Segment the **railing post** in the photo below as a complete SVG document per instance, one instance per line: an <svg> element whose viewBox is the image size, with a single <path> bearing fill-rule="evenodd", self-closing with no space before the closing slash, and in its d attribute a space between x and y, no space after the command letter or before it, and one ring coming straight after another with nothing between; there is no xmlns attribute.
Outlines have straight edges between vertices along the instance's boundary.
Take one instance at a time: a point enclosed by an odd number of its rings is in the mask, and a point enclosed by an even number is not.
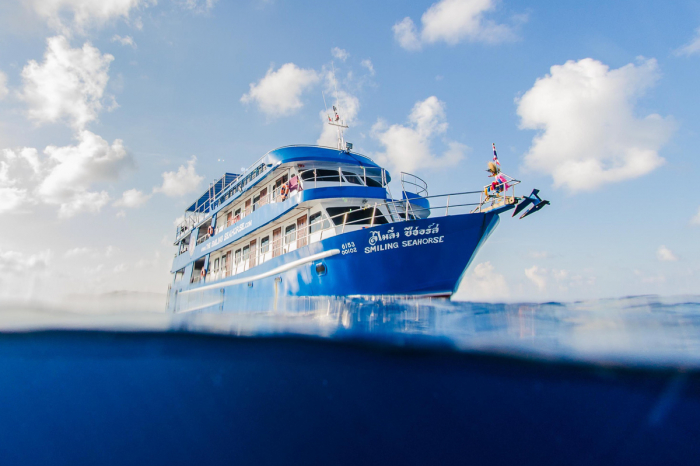
<svg viewBox="0 0 700 466"><path fill-rule="evenodd" d="M374 223L377 206L377 203L375 202L372 215L370 227L373 227Z"/></svg>
<svg viewBox="0 0 700 466"><path fill-rule="evenodd" d="M341 233L344 233L345 225L347 220L347 216L349 212L346 212L344 215L343 225L342 228Z"/></svg>
<svg viewBox="0 0 700 466"><path fill-rule="evenodd" d="M446 207L446 211L445 216L449 215L448 214L449 208L449 202L450 196L448 193Z"/></svg>

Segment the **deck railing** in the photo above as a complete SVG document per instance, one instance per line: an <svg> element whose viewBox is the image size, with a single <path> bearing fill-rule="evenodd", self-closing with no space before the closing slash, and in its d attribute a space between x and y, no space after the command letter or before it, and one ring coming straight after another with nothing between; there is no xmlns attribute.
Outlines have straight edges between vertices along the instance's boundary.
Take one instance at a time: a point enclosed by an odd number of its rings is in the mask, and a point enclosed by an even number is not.
<svg viewBox="0 0 700 466"><path fill-rule="evenodd" d="M276 240L270 241L263 252L259 244L254 255L245 256L241 255L236 263L235 252L231 251L231 264L225 264L207 274L205 281L215 281L245 272L249 269L304 246L359 227L364 228L372 227L378 224L389 224L413 221L416 217L411 213L410 200L392 200L383 202L367 203L359 210L370 210L366 215L356 220L348 221L348 215L354 211L343 212L330 217L324 213L318 219L295 231L295 238L291 239L288 235L282 235ZM499 185L493 190L489 184L483 190L422 197L419 199L440 200L440 205L431 205L429 218L439 218L445 216L486 211L514 202L514 187L521 182L509 177L509 182ZM197 283L202 280L198 269L193 275L192 283ZM443 215L436 214L444 210ZM269 193L274 198L273 193Z"/></svg>

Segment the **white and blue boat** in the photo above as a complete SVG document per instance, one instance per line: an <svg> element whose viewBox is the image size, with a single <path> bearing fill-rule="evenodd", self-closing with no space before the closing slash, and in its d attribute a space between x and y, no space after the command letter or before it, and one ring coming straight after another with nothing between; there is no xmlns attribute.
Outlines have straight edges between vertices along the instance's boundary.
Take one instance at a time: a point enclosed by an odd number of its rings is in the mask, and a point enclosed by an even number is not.
<svg viewBox="0 0 700 466"><path fill-rule="evenodd" d="M339 124L338 147L289 146L271 150L241 174L226 173L186 209L184 220L177 228L175 243L177 250L172 267L173 280L168 293L168 311L173 312L250 309L288 297L343 296L450 296L456 291L478 249L495 229L503 212L515 209L514 215L531 205L525 216L538 210L549 202L539 199L537 189L528 197L515 197L514 190L519 181L509 178L494 189L492 185L478 191L429 196L427 184L417 176L401 173L401 197L394 200L389 187L390 173L369 158L352 151L352 145L344 142Z"/></svg>

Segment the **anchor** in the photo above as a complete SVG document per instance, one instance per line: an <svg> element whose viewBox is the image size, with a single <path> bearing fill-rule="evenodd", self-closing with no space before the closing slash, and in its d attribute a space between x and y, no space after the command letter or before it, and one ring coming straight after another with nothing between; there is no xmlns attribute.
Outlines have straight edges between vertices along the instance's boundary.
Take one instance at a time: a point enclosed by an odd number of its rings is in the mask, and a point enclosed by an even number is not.
<svg viewBox="0 0 700 466"><path fill-rule="evenodd" d="M550 202L546 200L542 200L539 196L539 189L533 189L532 193L528 196L523 197L514 210L512 215L513 217L524 210L525 208L531 204L533 204L531 208L521 216L518 218L522 219L527 216L532 214L540 210L545 206L550 204Z"/></svg>

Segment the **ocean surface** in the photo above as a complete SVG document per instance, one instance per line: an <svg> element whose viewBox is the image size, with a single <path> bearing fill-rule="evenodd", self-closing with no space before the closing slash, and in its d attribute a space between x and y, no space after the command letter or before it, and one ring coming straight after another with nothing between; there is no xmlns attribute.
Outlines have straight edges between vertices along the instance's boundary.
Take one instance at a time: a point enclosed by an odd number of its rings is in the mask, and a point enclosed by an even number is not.
<svg viewBox="0 0 700 466"><path fill-rule="evenodd" d="M639 296L586 302L485 304L423 299L301 298L260 304L239 313L204 312L174 315L151 311L153 302L120 300L75 301L59 306L5 303L0 310L0 464L610 464L696 464L700 455L700 296Z"/></svg>

